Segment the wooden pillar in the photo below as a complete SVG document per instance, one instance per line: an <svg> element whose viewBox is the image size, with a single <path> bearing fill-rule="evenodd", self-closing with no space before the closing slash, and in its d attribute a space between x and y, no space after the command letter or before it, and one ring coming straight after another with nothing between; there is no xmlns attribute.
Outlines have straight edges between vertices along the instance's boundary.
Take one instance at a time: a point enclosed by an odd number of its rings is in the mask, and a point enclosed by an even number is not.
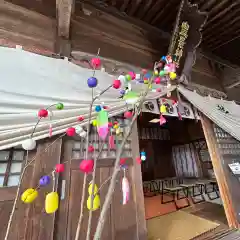
<svg viewBox="0 0 240 240"><path fill-rule="evenodd" d="M136 207L136 217L138 236L138 240L146 240L147 238L147 232L145 214L144 198L143 191L143 186L141 169L141 165L136 162L136 157L139 156L139 145L138 132L137 123L135 122L134 126L133 126L131 138L132 147L133 167L133 182L134 186L133 189L134 200Z"/></svg>
<svg viewBox="0 0 240 240"><path fill-rule="evenodd" d="M222 157L218 147L215 135L211 121L205 116L201 116L201 121L208 148L211 158L214 171L219 188L220 193L223 204L225 211L227 220L230 227L238 227L238 223L237 219L236 214L233 207L233 200L231 196L231 193L229 183L227 179L226 173L222 164ZM236 189L237 192L240 189Z"/></svg>

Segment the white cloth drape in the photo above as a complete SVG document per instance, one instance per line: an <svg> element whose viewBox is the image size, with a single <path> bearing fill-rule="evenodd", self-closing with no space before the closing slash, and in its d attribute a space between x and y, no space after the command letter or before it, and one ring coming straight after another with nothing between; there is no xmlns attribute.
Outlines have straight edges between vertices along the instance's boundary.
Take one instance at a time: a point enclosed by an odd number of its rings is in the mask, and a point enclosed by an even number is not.
<svg viewBox="0 0 240 240"><path fill-rule="evenodd" d="M63 133L69 127L80 125L76 118L81 115L85 116L85 121L80 124L82 125L86 124L92 95L91 89L87 85L87 80L92 74L92 70L83 68L65 60L51 58L35 54L18 49L0 47L1 62L0 65L0 75L1 79L0 88L0 150L19 145L24 140L28 138L34 126L38 119L37 114L38 110L60 102L64 104L64 110L52 110L53 115L52 119L43 119L38 126L34 135L34 139L38 140L48 137L48 133L49 123L52 122L53 131L53 135ZM126 111L126 104L124 100L118 100L119 90L112 88L101 96L96 105L103 102L109 107L109 116L114 116ZM95 76L99 82L98 86L94 90L94 94L98 94L112 84L114 77L104 72L96 71ZM150 92L146 99L155 99L167 93L163 89L162 93ZM147 86L143 84L136 84L132 88L135 92L140 92Z"/></svg>
<svg viewBox="0 0 240 240"><path fill-rule="evenodd" d="M182 86L177 87L179 90L188 101L193 104L196 108L210 119L216 124L220 127L238 140L240 141L240 105L237 104L233 101L229 101L213 98L209 96L210 97L204 97L196 93L186 89ZM229 112L227 113L223 112L218 109L218 105L223 106L226 112L227 111Z"/></svg>

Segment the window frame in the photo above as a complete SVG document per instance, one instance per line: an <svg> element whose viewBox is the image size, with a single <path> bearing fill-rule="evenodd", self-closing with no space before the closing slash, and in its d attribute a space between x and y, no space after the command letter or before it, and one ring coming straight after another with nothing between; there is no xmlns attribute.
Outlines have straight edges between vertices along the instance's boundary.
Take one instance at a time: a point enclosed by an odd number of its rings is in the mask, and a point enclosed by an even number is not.
<svg viewBox="0 0 240 240"><path fill-rule="evenodd" d="M8 155L8 159L3 161L0 161L0 164L2 164L6 163L7 165L5 172L6 173L0 173L0 177L3 177L3 183L1 187L0 186L0 190L6 188L13 188L18 186L8 186L9 177L12 176L20 176L25 162L26 160L26 152L24 149L18 148L9 148L11 149L1 150L9 153ZM20 172L16 172L12 173L10 172L11 168L11 167L13 163L20 163L22 164ZM16 152L23 152L23 159L21 160L13 160L14 154Z"/></svg>

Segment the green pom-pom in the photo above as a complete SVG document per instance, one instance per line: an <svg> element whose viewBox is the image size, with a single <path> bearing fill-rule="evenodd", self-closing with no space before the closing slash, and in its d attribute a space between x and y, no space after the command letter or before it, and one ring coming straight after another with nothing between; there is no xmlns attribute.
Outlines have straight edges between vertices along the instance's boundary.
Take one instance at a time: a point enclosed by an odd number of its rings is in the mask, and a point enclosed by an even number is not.
<svg viewBox="0 0 240 240"><path fill-rule="evenodd" d="M165 75L165 71L163 70L161 70L159 74L160 76L164 76Z"/></svg>
<svg viewBox="0 0 240 240"><path fill-rule="evenodd" d="M126 75L125 76L125 77L127 81L131 81L132 79L132 77L128 74Z"/></svg>
<svg viewBox="0 0 240 240"><path fill-rule="evenodd" d="M61 110L65 107L64 106L62 103L58 103L56 106L56 109Z"/></svg>

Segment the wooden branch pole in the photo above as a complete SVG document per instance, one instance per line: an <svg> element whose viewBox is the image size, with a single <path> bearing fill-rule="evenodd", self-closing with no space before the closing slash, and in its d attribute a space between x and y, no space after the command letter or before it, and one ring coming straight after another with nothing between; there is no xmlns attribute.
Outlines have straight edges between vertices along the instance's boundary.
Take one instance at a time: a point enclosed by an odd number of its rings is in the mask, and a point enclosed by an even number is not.
<svg viewBox="0 0 240 240"><path fill-rule="evenodd" d="M221 155L218 148L216 139L211 121L205 116L201 115L201 117L200 117L204 133L211 158L216 179L218 184L221 197L225 211L227 220L230 227L237 227L238 225L237 220L235 216L231 198L230 197L230 191L227 183L226 176L225 174L221 163L222 159Z"/></svg>
<svg viewBox="0 0 240 240"><path fill-rule="evenodd" d="M149 90L149 86L153 83L153 77L149 82L147 86L147 88L140 97L138 106L136 109L130 125L128 130L122 141L120 146L117 152L116 159L112 176L107 194L105 198L104 204L103 204L98 223L94 237L94 240L98 240L101 239L102 232L104 227L107 212L110 206L115 188L117 177L120 170L119 166L120 162L121 155L125 144L132 130L139 113L142 107L142 105Z"/></svg>

